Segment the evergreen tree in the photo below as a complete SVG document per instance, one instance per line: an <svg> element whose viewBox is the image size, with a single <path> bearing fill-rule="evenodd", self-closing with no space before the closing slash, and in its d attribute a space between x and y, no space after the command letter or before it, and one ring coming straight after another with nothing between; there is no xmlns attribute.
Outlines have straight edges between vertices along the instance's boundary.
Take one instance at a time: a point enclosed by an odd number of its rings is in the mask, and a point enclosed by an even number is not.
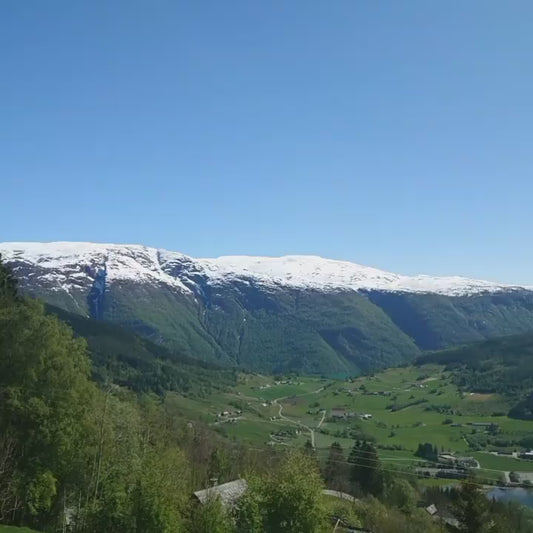
<svg viewBox="0 0 533 533"><path fill-rule="evenodd" d="M347 488L347 482L348 480L346 463L343 450L341 446L338 442L333 442L330 447L327 461L326 462L324 473L324 477L327 485L330 489L345 491Z"/></svg>
<svg viewBox="0 0 533 533"><path fill-rule="evenodd" d="M376 496L381 494L383 490L383 475L377 452L373 445L365 441L361 443L356 442L349 455L348 462L352 464L350 476L350 479L354 487L359 487L363 493Z"/></svg>
<svg viewBox="0 0 533 533"><path fill-rule="evenodd" d="M460 523L461 531L468 533L482 533L490 530L492 521L489 515L489 500L479 491L479 487L473 482L469 480L462 483L461 488L457 493L458 498L454 506L455 514Z"/></svg>

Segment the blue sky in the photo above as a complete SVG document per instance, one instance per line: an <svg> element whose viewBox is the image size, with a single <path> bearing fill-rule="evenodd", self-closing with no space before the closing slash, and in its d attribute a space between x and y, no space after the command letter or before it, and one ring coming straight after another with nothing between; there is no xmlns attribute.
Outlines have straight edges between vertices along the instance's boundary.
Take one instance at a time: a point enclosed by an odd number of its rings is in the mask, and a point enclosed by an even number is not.
<svg viewBox="0 0 533 533"><path fill-rule="evenodd" d="M529 1L470 0L466 2L315 0L223 1L73 1L4 0L0 6L0 118L1 240L81 240L146 244L176 250L195 256L313 254L353 261L403 273L460 274L502 281L533 284L533 96L533 4Z"/></svg>

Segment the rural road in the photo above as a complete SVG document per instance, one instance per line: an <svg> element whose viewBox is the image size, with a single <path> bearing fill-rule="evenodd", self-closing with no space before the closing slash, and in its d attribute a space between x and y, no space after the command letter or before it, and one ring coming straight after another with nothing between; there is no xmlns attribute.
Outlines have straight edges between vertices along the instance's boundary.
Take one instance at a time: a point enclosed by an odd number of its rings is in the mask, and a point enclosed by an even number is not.
<svg viewBox="0 0 533 533"><path fill-rule="evenodd" d="M278 406L279 410L278 415L281 419L285 420L290 423L295 424L303 428L309 432L312 447L315 448L315 435L314 430L308 426L297 420L292 419L282 414L283 406L279 402L288 398L290 396L284 396L273 400L272 403ZM324 387L318 389L310 392L292 396L291 397L300 397L318 393L322 391ZM317 428L321 425L325 417L325 410L323 413L323 417L319 424Z"/></svg>
<svg viewBox="0 0 533 533"><path fill-rule="evenodd" d="M324 421L326 416L327 410L322 410L322 417L316 428L318 430Z"/></svg>

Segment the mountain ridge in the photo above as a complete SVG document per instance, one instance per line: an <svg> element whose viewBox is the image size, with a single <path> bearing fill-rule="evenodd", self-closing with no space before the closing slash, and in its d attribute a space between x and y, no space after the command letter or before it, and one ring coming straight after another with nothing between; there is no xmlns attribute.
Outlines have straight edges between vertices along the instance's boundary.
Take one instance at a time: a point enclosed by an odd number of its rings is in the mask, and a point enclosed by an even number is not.
<svg viewBox="0 0 533 533"><path fill-rule="evenodd" d="M458 276L434 276L422 274L413 276L402 275L347 261L329 259L314 255L289 255L277 257L237 255L212 258L194 258L185 254L164 249L135 244L117 244L57 241L48 243L26 242L0 243L0 251L7 261L22 260L36 263L47 268L57 268L68 264L69 258L81 262L88 256L98 256L107 266L108 274L117 279L137 279L142 274L135 260L147 269L153 278L186 291L190 290L178 277L170 274L176 261L190 264L193 273L206 275L212 282L222 282L227 278L241 279L252 278L260 282L285 286L326 290L383 290L393 292L412 292L457 295L514 290L533 290L533 286L500 283ZM121 256L122 261L117 265L116 256Z"/></svg>
<svg viewBox="0 0 533 533"><path fill-rule="evenodd" d="M532 288L472 280L467 278L407 277L355 264L305 256L287 256L283 258L265 258L232 256L215 259L195 259L180 253L137 245L115 245L64 242L60 243L0 243L0 255L19 279L22 290L66 311L116 323L184 355L202 360L264 372L344 373L353 374L411 361L425 350L434 350L504 335L533 331L533 292Z"/></svg>

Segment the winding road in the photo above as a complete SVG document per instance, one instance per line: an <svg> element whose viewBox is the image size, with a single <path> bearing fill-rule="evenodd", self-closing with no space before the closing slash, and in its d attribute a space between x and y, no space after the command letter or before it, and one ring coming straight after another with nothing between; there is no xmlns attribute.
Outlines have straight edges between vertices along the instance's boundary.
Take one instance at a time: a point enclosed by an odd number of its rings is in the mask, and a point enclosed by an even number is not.
<svg viewBox="0 0 533 533"><path fill-rule="evenodd" d="M318 389L310 392L292 396L286 396L278 398L271 402L279 407L278 416L282 419L288 422L299 426L308 431L310 435L310 439L312 447L315 448L315 429L311 428L308 426L297 420L292 419L283 415L283 408L281 401L291 397L300 397L318 393L325 389L322 387ZM324 420L326 415L326 411L322 410L323 416L316 429L318 429Z"/></svg>

